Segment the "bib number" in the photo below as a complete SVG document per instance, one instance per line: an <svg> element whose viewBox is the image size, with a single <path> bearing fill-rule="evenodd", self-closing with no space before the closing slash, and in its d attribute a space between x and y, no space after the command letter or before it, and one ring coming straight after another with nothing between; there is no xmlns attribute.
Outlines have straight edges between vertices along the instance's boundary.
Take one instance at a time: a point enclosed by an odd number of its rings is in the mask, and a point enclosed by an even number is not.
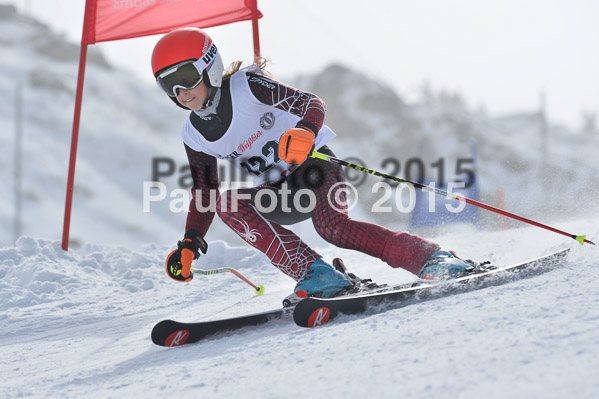
<svg viewBox="0 0 599 399"><path fill-rule="evenodd" d="M266 143L262 148L262 156L253 156L248 159L247 162L241 162L240 165L245 168L248 172L257 176L261 176L262 175L273 167L280 159L278 156L278 142L273 140ZM274 154L272 162L268 162Z"/></svg>

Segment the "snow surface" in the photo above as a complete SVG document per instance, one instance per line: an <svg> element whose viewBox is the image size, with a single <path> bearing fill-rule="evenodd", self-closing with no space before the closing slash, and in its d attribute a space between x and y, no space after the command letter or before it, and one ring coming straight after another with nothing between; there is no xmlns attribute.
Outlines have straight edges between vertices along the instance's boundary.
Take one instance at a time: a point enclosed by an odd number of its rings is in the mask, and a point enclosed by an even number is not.
<svg viewBox="0 0 599 399"><path fill-rule="evenodd" d="M153 325L164 318L186 321L210 320L278 307L281 299L293 289L293 282L269 264L262 255L250 248L232 247L221 241L210 242L211 250L203 259L202 266L227 264L266 288L264 296L255 296L251 288L230 274L197 277L187 285L165 278L162 261L168 247L149 245L136 252L127 248L90 245L64 253L58 242L22 236L13 247L0 248L0 397L241 397L355 397L566 398L595 398L599 393L599 277L595 247L529 228L496 232L475 232L478 244L474 249L466 235L439 236L437 241L475 259L490 259L502 265L568 247L573 248L567 260L559 267L544 274L498 286L421 303L375 315L343 317L319 329L302 329L290 321L223 335L195 344L172 349L155 346L149 338ZM382 282L410 282L415 276L358 253L321 247L326 258L341 255L353 272ZM587 220L562 227L579 231L590 228ZM589 235L599 237L598 220L593 220ZM530 235L540 236L539 240L529 240Z"/></svg>

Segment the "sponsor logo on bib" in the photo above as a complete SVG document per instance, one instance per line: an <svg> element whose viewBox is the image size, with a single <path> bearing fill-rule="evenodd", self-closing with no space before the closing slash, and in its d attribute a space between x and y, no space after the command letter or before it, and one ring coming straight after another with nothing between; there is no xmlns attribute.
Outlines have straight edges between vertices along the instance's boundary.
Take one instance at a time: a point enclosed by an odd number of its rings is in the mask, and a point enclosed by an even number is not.
<svg viewBox="0 0 599 399"><path fill-rule="evenodd" d="M260 125L262 128L267 130L273 127L275 122L275 118L274 114L270 112L266 112L260 119Z"/></svg>

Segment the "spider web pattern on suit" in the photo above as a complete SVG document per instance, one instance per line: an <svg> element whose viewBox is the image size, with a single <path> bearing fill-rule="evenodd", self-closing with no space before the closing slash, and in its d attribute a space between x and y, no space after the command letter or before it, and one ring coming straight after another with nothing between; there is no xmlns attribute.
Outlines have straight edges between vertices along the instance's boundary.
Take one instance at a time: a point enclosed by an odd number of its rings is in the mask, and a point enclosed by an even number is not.
<svg viewBox="0 0 599 399"><path fill-rule="evenodd" d="M230 190L222 194L225 198L219 210L219 215L225 224L251 245L267 255L273 265L287 275L297 281L303 277L307 268L321 256L307 246L300 238L291 231L265 218L255 207L250 200L242 199L233 200L233 196L237 195L237 190Z"/></svg>
<svg viewBox="0 0 599 399"><path fill-rule="evenodd" d="M251 90L255 97L263 104L270 105L299 117L300 119L314 124L318 131L324 122L326 110L326 104L317 96L308 92L304 92L275 80L261 75L248 74L248 82Z"/></svg>

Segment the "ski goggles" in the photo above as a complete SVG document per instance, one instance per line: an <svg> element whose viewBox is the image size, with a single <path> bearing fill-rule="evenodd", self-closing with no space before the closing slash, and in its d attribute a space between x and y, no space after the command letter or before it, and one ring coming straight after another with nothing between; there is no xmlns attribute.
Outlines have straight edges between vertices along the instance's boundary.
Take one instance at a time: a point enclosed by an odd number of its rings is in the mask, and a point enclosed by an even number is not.
<svg viewBox="0 0 599 399"><path fill-rule="evenodd" d="M156 79L157 83L166 94L171 97L177 97L177 89L181 89L188 90L196 87L203 81L203 74L193 60L189 60L178 64L166 70L158 75Z"/></svg>

